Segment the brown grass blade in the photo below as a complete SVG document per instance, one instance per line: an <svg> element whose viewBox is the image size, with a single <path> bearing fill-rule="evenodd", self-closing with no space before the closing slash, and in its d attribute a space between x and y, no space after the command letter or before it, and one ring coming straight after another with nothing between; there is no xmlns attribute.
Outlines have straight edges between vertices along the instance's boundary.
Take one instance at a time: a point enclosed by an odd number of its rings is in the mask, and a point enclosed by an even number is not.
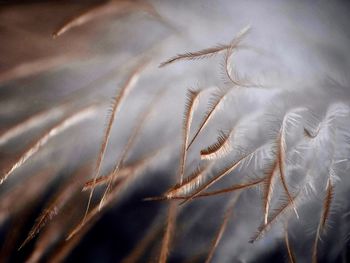
<svg viewBox="0 0 350 263"><path fill-rule="evenodd" d="M230 193L232 192L241 190L253 187L260 184L264 182L265 178L261 178L250 182L238 184L236 184L230 187L208 192L203 193L196 195L196 196L192 198L195 199L203 197L213 196L217 195ZM185 195L178 195L167 199L183 199L187 200L189 197ZM153 197L148 199L149 200L164 200L167 198L165 197Z"/></svg>
<svg viewBox="0 0 350 263"><path fill-rule="evenodd" d="M50 183L54 180L61 163L56 163L44 168L39 172L26 178L19 184L17 184L7 192L1 197L0 208L0 225L8 219L11 215L23 210L24 207L28 207L38 199L45 191Z"/></svg>
<svg viewBox="0 0 350 263"><path fill-rule="evenodd" d="M267 221L266 224L264 219L264 221L259 227L257 233L253 236L249 242L252 243L262 238L271 228L275 223L280 218L285 214L287 214L289 210L293 208L293 203L288 199L279 207ZM295 202L295 201L298 196L298 194L293 197L293 201Z"/></svg>
<svg viewBox="0 0 350 263"><path fill-rule="evenodd" d="M199 134L206 126L217 110L219 110L220 106L227 95L229 93L230 89L218 89L213 95L212 100L209 104L208 110L207 111L198 129L193 137L187 147L187 151L189 149Z"/></svg>
<svg viewBox="0 0 350 263"><path fill-rule="evenodd" d="M69 234L66 240L69 240L76 236L80 237L79 232L85 233L90 226L96 222L101 215L104 210L105 209L110 206L116 201L115 198L119 195L117 194L121 194L122 190L126 188L128 182L130 182L132 178L132 176L128 176L118 184L111 190L109 195L107 196L103 206L100 208L99 206L95 207L88 212L85 218L75 227L73 229Z"/></svg>
<svg viewBox="0 0 350 263"><path fill-rule="evenodd" d="M66 239L67 240L63 247L57 251L53 258L52 257L53 262L58 262L66 256L76 245L83 236L88 230L98 219L103 213L105 211L110 207L118 200L117 197L121 195L127 188L127 187L131 182L139 177L141 173L137 172L139 173L134 173L130 174L126 177L118 184L112 188L110 194L106 198L104 205L100 210L98 206L93 208L87 215L86 218L81 221L77 226L72 229L68 235ZM161 152L164 147L158 150Z"/></svg>
<svg viewBox="0 0 350 263"><path fill-rule="evenodd" d="M225 58L225 71L228 78L234 85L239 86L243 86L234 74L232 73L233 71L232 67L230 62L231 62L234 52L238 47L239 44L243 39L249 32L250 30L250 26L247 26L241 30L238 34L231 42L227 50Z"/></svg>
<svg viewBox="0 0 350 263"><path fill-rule="evenodd" d="M133 147L137 139L145 124L148 122L154 107L161 98L164 93L165 90L161 90L163 91L157 93L148 106L148 107L140 116L138 121L137 119L137 124L129 138L121 154L121 156L117 162L111 174L110 178L108 182L107 187L101 200L99 205L100 209L103 205L103 203L107 196L111 188L113 181L114 181L119 177L119 173L120 169L124 166L124 163L130 151Z"/></svg>
<svg viewBox="0 0 350 263"><path fill-rule="evenodd" d="M291 247L288 234L288 228L286 225L285 229L285 233L284 238L285 236L285 242L288 254L289 262L292 263L296 263L296 260L295 255Z"/></svg>
<svg viewBox="0 0 350 263"><path fill-rule="evenodd" d="M169 146L166 146L149 153L144 157L137 161L127 166L121 168L120 171L119 178L122 179L133 173L137 174L141 172L148 167L153 160L166 148ZM102 176L98 178L95 184L97 186L107 184L110 179L111 179L112 173L110 173L110 174L106 176ZM91 179L84 184L84 189L83 187L82 191L90 190L94 183L94 179Z"/></svg>
<svg viewBox="0 0 350 263"><path fill-rule="evenodd" d="M202 159L210 160L217 159L221 158L227 155L232 149L230 142L230 137L231 133L225 133L222 131L220 131L216 142L205 149L202 149L200 153Z"/></svg>
<svg viewBox="0 0 350 263"><path fill-rule="evenodd" d="M323 201L323 206L320 221L318 225L315 240L313 246L312 259L312 263L317 263L317 259L318 241L319 240L321 235L324 231L326 227L326 225L330 215L330 211L334 196L334 188L332 183L330 179L328 179L327 186L326 195Z"/></svg>
<svg viewBox="0 0 350 263"><path fill-rule="evenodd" d="M283 188L287 195L290 201L292 201L292 195L291 195L286 181L285 170L285 166L286 144L286 137L285 139L286 131L286 123L288 116L288 114L286 114L282 123L278 138L278 143L277 141L278 147L277 158L279 170L279 174ZM298 219L299 217L295 204L293 202L293 205L294 211L297 217Z"/></svg>
<svg viewBox="0 0 350 263"><path fill-rule="evenodd" d="M279 174L283 188L287 195L289 200L292 201L292 199L293 199L288 188L287 183L285 179L284 168L284 151L280 149L282 148L280 147L279 146L280 151L278 154L278 160ZM297 213L296 205L292 202L293 206L293 209L297 217L298 218L299 218L298 211Z"/></svg>
<svg viewBox="0 0 350 263"><path fill-rule="evenodd" d="M61 209L67 202L71 200L71 197L75 194L81 183L81 179L83 179L86 175L86 173L91 169L90 164L84 166L80 168L72 175L72 179L68 180L58 192L56 196L50 200L48 204L37 219L34 225L30 231L27 237L21 245L18 250L19 250L36 236L46 224L54 218L58 214Z"/></svg>
<svg viewBox="0 0 350 263"><path fill-rule="evenodd" d="M236 191L245 189L253 187L258 185L263 182L264 182L265 178L261 178L263 179L258 179L250 182L239 184L237 184L227 188L221 189L214 191L207 192L197 195L195 198L212 196L221 194L230 193Z"/></svg>
<svg viewBox="0 0 350 263"><path fill-rule="evenodd" d="M248 159L258 152L258 151L264 147L265 147L265 144L251 152L247 154L245 154L232 164L224 169L217 175L215 176L206 183L199 188L195 193L190 196L184 201L180 204L183 204L187 202L192 200L194 198L199 195L208 188L215 183L220 180L228 174L229 174L242 164L246 159Z"/></svg>
<svg viewBox="0 0 350 263"><path fill-rule="evenodd" d="M328 221L330 213L330 209L333 201L334 195L334 189L333 184L329 178L327 185L327 191L326 196L323 203L323 209L322 216L320 222L321 231L323 231L325 229L327 221Z"/></svg>
<svg viewBox="0 0 350 263"><path fill-rule="evenodd" d="M193 90L189 90L187 96L187 100L185 108L183 123L183 130L182 128L183 135L183 139L181 153L179 171L179 183L182 184L183 180L186 162L187 153L187 149L188 139L189 135L194 112L198 105L199 99L199 98L201 91Z"/></svg>
<svg viewBox="0 0 350 263"><path fill-rule="evenodd" d="M84 108L77 112L66 118L61 122L52 128L47 132L30 147L26 150L14 164L5 173L0 180L0 184L2 184L15 170L19 168L45 145L54 137L61 133L67 129L81 122L94 116L97 112L97 106L90 106Z"/></svg>
<svg viewBox="0 0 350 263"><path fill-rule="evenodd" d="M143 62L138 65L134 69L121 89L115 97L112 107L111 113L107 120L107 126L106 130L105 130L97 160L94 173L94 183L91 189L84 218L86 218L89 209L95 186L95 183L100 173L102 163L107 146L112 128L116 115L119 111L122 103L125 98L130 91L136 84L139 78L142 71L148 63Z"/></svg>
<svg viewBox="0 0 350 263"><path fill-rule="evenodd" d="M237 48L242 47L238 45L240 41L237 41L242 38L243 38L245 34L242 34L244 31L240 31L242 32L232 40L231 40L230 44L217 44L216 46L204 49L198 51L182 53L175 56L161 63L159 66L161 68L178 61L187 60L195 60L207 58L211 57L228 49L231 47L232 43L238 43L233 47ZM243 35L241 37L240 34L241 34Z"/></svg>
<svg viewBox="0 0 350 263"><path fill-rule="evenodd" d="M175 230L176 218L178 209L178 205L177 202L171 202L169 206L167 221L167 223L165 231L162 242L162 245L159 258L159 263L166 263L169 252L171 245L173 234Z"/></svg>
<svg viewBox="0 0 350 263"><path fill-rule="evenodd" d="M186 159L187 149L186 149L188 142L188 136L193 116L194 111L198 104L199 99L200 91L189 90L187 96L187 100L185 108L184 118L183 125L183 139L180 159L178 176L179 178L179 185L183 185L183 181ZM168 216L167 221L166 229L163 237L161 249L159 257L159 263L165 263L167 260L176 223L176 219L178 210L178 206L177 202L171 202L169 206Z"/></svg>
<svg viewBox="0 0 350 263"><path fill-rule="evenodd" d="M144 167L146 165L140 164L134 164L136 165L135 167L131 166L125 167L120 170L119 179L121 180L126 177L131 173L136 172ZM111 179L112 173L110 173L110 174L106 176L102 176L96 179L95 186L98 186L107 184ZM86 191L92 188L94 183L94 179L90 180L85 183L83 188L82 191ZM112 182L115 183L115 182L116 181Z"/></svg>
<svg viewBox="0 0 350 263"><path fill-rule="evenodd" d="M229 222L230 217L232 214L234 208L240 196L240 193L238 193L231 201L226 211L225 212L223 220L215 237L213 241L207 257L205 263L210 263L213 257L217 247L219 244L226 229Z"/></svg>
<svg viewBox="0 0 350 263"><path fill-rule="evenodd" d="M103 213L105 211L110 207L117 201L117 197L121 195L122 192L126 189L128 184L132 181L136 179L140 174L133 173L126 177L118 184L113 188L111 190L109 195L107 195L104 204L101 208L101 210L99 206L93 208L87 215L85 219L80 222L77 226L72 229L66 239L67 243L62 251L58 251L57 257L62 257L62 253L68 253L79 241L82 237L88 230L99 218Z"/></svg>
<svg viewBox="0 0 350 263"><path fill-rule="evenodd" d="M161 68L178 61L185 60L194 60L207 58L215 55L229 48L229 45L219 44L215 46L214 47L208 48L198 51L182 53L175 56L161 63L159 66Z"/></svg>
<svg viewBox="0 0 350 263"><path fill-rule="evenodd" d="M77 209L79 209L79 213L84 211L84 206L81 210L79 206L75 208L71 205L67 204L64 213L48 226L38 238L37 242L35 244L35 248L31 254L30 259L27 263L34 262L39 262L43 261L43 257L45 261L54 262L65 262L65 259L78 244L98 220L103 213L99 213L97 212L95 217L90 218L84 225L81 225L80 231L74 235L71 239L67 240L61 238L67 237L67 233L72 227L72 221L75 222L79 218L76 212ZM71 203L79 202L83 200L81 194L80 196L78 191Z"/></svg>
<svg viewBox="0 0 350 263"><path fill-rule="evenodd" d="M211 167L211 165L206 164L198 167L189 177L185 178L182 184L178 184L176 185L165 194L165 198L168 199L172 199L175 197L184 196L200 186L202 183L204 179L203 177L206 173Z"/></svg>
<svg viewBox="0 0 350 263"><path fill-rule="evenodd" d="M131 173L112 188L109 195L108 194L104 203L104 206L101 207L101 212L105 211L107 208L111 206L119 199L116 198L124 192L127 187L132 181L137 179L141 174L141 173L140 169L139 171L138 169L136 173L134 169L133 173ZM67 238L67 241L71 239L84 229L88 228L90 226L85 226L85 223L93 224L98 218L100 215L99 211L100 211L99 207L94 207L87 215L85 220L83 219L70 233ZM164 146L160 148L159 148L154 155L154 156L153 160L165 149L169 146ZM148 161L147 166L149 163Z"/></svg>
<svg viewBox="0 0 350 263"><path fill-rule="evenodd" d="M52 207L51 207L42 212L39 218L38 217L35 224L33 227L27 237L22 243L18 249L19 250L20 250L39 233L42 228L58 214L58 209L54 206Z"/></svg>
<svg viewBox="0 0 350 263"><path fill-rule="evenodd" d="M269 209L273 191L274 185L275 174L277 171L278 164L279 163L275 162L274 163L271 170L267 173L265 183L264 181L265 187L265 188L263 196L263 201L264 219L264 223L267 224L268 223L268 219Z"/></svg>

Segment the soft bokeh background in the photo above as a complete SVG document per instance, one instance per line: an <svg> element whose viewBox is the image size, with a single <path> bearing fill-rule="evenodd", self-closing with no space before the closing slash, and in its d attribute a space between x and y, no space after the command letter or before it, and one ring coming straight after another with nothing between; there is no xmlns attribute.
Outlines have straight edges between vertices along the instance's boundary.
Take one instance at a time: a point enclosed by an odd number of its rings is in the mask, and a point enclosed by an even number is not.
<svg viewBox="0 0 350 263"><path fill-rule="evenodd" d="M242 42L249 47L237 52L232 63L239 75L248 77L260 87L233 89L207 129L200 135L188 154L186 176L200 163L199 151L216 141L217 131L231 129L234 123L249 116L241 143L242 147L260 145L278 128L279 122L270 124L268 116L272 114L280 120L288 109L301 106L310 108L320 120L332 103L339 102L349 106L350 31L349 4L345 1L231 1L227 0L181 1L116 1L127 3L115 12L97 17L53 39L52 34L68 19L97 5L106 4L103 1L0 1L0 167L3 173L43 134L66 117L90 105L95 105L97 110L93 116L53 138L0 186L1 259L8 262L37 261L37 252L47 243L40 261L51 262L65 246L64 240L70 231L82 219L89 192L80 192L84 183L93 177L93 169L100 146L111 101L136 66L145 59L150 61L137 84L125 100L115 122L103 164L102 176L111 171L140 115L160 90L166 90L162 97L154 107L152 116L147 122L127 159L127 166L159 151L141 175L130 181L111 207L102 213L96 222L67 254L66 262L121 262L150 233L155 234L137 262L157 261L169 202L145 202L142 198L160 195L176 183L180 151L182 122L187 89L192 88L206 89L194 117L193 127L197 127L206 109L212 88L228 86L222 65L224 61L224 54L201 60L175 63L163 68L157 67L160 63L176 54L228 43L244 26L251 25L251 31ZM214 255L213 262L283 262L288 260L281 226L274 228L261 240L253 244L248 243L262 220L261 195L262 189L250 189L242 193L225 233ZM181 207L168 262L204 262L230 197L226 196L202 199ZM319 262L347 262L349 229L348 214L349 165L346 161L338 167L339 182L336 187L334 210L330 228L320 244ZM298 262L310 262L312 245L319 218L324 192L320 190L301 205L301 219L290 224L290 238ZM50 201L74 183L71 196L64 206L42 230L39 235L17 251L40 213ZM319 157L313 175L321 185L325 182L331 146L327 143L316 151ZM260 172L249 166L245 171L232 173L230 177L219 183L217 187L239 182L238 176ZM343 160L349 157L349 150L340 139L335 144ZM213 175L237 156L232 154L231 158L217 161L211 171ZM307 161L297 159L296 177L306 173ZM18 134L13 128L34 116L39 117ZM339 119L337 124L343 130L348 130L350 123L348 115ZM104 189L98 189L93 201L96 205ZM295 141L302 132L299 126Z"/></svg>

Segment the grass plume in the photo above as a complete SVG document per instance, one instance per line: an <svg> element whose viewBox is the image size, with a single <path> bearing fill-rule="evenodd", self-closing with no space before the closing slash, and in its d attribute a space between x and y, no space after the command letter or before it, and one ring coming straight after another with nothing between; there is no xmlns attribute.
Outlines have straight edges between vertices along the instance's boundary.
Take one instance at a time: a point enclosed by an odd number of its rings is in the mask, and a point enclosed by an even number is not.
<svg viewBox="0 0 350 263"><path fill-rule="evenodd" d="M317 228L315 240L313 244L312 255L312 261L313 263L317 263L318 242L321 236L325 229L330 215L331 207L333 201L334 195L334 188L331 180L329 179L327 183L326 195L323 201L323 206L321 214L321 217Z"/></svg>
<svg viewBox="0 0 350 263"><path fill-rule="evenodd" d="M188 198L182 203L185 203L189 201L190 201L197 196L207 189L212 185L223 178L224 177L232 172L245 162L248 159L250 159L266 146L266 143L258 148L248 153L243 154L239 159L235 161L230 165L223 169L220 173L209 180L204 184L194 193Z"/></svg>
<svg viewBox="0 0 350 263"><path fill-rule="evenodd" d="M248 32L249 28L247 27L242 30L233 40L231 40L230 44L218 44L215 46L197 51L183 53L175 56L163 62L158 66L160 67L164 67L175 62L185 60L195 60L208 58L231 48L239 48L240 46L238 45L241 40L245 35Z"/></svg>
<svg viewBox="0 0 350 263"><path fill-rule="evenodd" d="M259 226L258 230L255 235L251 238L249 242L252 243L260 239L270 230L273 225L275 225L278 220L279 219L284 215L288 214L291 208L292 209L293 208L293 204L298 196L298 194L296 194L293 198L292 202L288 199L284 201L283 202L281 206L274 211L272 215L267 219L269 220L264 219L264 222Z"/></svg>
<svg viewBox="0 0 350 263"><path fill-rule="evenodd" d="M294 253L290 244L289 236L288 233L288 229L286 225L285 229L285 233L284 236L286 248L287 248L289 263L296 263L296 261Z"/></svg>
<svg viewBox="0 0 350 263"><path fill-rule="evenodd" d="M102 163L109 139L113 124L115 120L116 116L120 109L122 103L125 98L131 90L136 84L139 78L142 71L148 63L143 62L136 66L120 90L115 97L112 105L111 112L107 120L107 125L103 137L99 152L98 157L94 171L94 182L92 187L90 193L84 218L85 219L90 208L90 205L94 190L97 178L99 176Z"/></svg>
<svg viewBox="0 0 350 263"><path fill-rule="evenodd" d="M151 101L146 110L140 116L135 127L122 151L121 155L114 168L109 178L107 186L99 205L100 209L103 205L104 201L106 198L108 194L111 189L112 184L116 179L119 175L119 170L123 167L127 157L130 151L134 145L136 141L136 140L144 126L149 120L151 116L152 110L164 93L164 89L162 92L158 92Z"/></svg>
<svg viewBox="0 0 350 263"><path fill-rule="evenodd" d="M19 168L45 145L54 137L58 135L67 129L85 120L93 117L97 112L96 106L90 106L77 112L66 118L61 122L52 128L41 137L21 155L19 159L7 170L0 180L0 185L16 170Z"/></svg>
<svg viewBox="0 0 350 263"><path fill-rule="evenodd" d="M227 155L232 149L230 142L230 133L226 133L222 131L220 131L216 142L206 148L201 150L200 155L201 155L201 159L207 159L209 160L222 158L222 157Z"/></svg>
<svg viewBox="0 0 350 263"><path fill-rule="evenodd" d="M229 222L230 218L232 215L233 210L239 198L240 194L239 192L235 197L231 200L229 205L225 212L223 220L215 237L209 250L208 256L206 259L205 263L210 263L214 255L216 249L219 243L220 242L225 231Z"/></svg>
<svg viewBox="0 0 350 263"><path fill-rule="evenodd" d="M189 90L187 95L187 99L185 109L183 121L183 138L181 150L180 164L179 171L179 183L182 184L184 177L187 153L188 141L192 121L194 112L198 105L199 100L199 96L201 92L196 90Z"/></svg>
<svg viewBox="0 0 350 263"><path fill-rule="evenodd" d="M200 133L208 124L210 120L213 116L220 108L220 106L223 102L228 93L229 93L230 89L217 89L213 94L211 99L209 103L208 109L203 118L199 126L191 140L187 146L186 150L190 150L189 149L197 137Z"/></svg>
<svg viewBox="0 0 350 263"><path fill-rule="evenodd" d="M246 26L246 27L242 29L234 39L230 43L225 56L225 72L228 78L233 85L238 86L245 86L238 79L233 72L233 68L232 67L231 62L234 52L238 47L239 44L243 39L249 32L251 28L250 26Z"/></svg>

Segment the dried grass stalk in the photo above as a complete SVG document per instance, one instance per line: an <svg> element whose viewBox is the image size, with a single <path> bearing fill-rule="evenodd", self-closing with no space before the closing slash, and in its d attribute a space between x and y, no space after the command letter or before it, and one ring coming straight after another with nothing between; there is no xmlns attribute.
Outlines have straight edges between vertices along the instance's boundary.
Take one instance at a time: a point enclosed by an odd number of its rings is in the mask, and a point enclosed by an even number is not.
<svg viewBox="0 0 350 263"><path fill-rule="evenodd" d="M217 247L219 244L226 229L229 222L229 220L232 215L233 210L240 196L240 193L238 193L231 201L224 215L223 221L222 222L219 228L219 230L216 236L213 241L206 260L205 263L210 263L213 257Z"/></svg>
<svg viewBox="0 0 350 263"><path fill-rule="evenodd" d="M119 111L122 103L125 98L130 91L136 84L139 78L142 71L148 63L143 62L138 65L134 69L121 89L115 97L112 106L111 113L107 120L107 126L106 130L105 130L97 160L94 173L94 181L93 186L91 189L85 214L83 219L85 219L90 208L91 201L95 187L96 181L100 173L102 163L107 146L112 128L114 122L116 117L116 115Z"/></svg>
<svg viewBox="0 0 350 263"><path fill-rule="evenodd" d="M0 184L2 184L15 170L19 168L45 145L54 137L58 135L67 129L85 120L93 117L97 112L97 106L89 106L77 112L66 118L61 122L52 128L47 132L30 147L29 147L11 167L0 179Z"/></svg>

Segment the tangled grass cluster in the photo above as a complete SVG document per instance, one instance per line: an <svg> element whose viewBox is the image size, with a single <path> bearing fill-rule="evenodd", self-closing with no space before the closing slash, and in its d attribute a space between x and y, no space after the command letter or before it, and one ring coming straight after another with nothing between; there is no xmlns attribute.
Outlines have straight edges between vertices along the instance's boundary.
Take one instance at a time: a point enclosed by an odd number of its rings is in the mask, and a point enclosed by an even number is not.
<svg viewBox="0 0 350 263"><path fill-rule="evenodd" d="M329 68L327 63L312 56L312 51L320 48L316 38L304 47L309 58L301 56L297 44L283 42L284 34L276 30L281 38L283 51L268 49L271 38L259 36L259 26L249 20L251 26L237 27L248 23L246 16L234 17L234 39L206 48L203 42L214 44L210 35L205 35L196 25L188 25L188 18L197 19L209 34L218 26L232 25L231 19L222 17L222 13L235 14L231 7L241 10L251 10L250 2L243 4L220 1L218 11L212 6L204 8L197 0L191 4L180 2L178 7L171 2L111 0L103 2L80 3L56 2L4 5L0 15L3 55L0 76L1 119L2 123L0 141L2 160L0 220L2 246L0 257L3 261L54 262L82 260L92 262L272 262L323 262L348 261L347 248L350 236L348 191L349 187L350 117L348 82L341 84L336 70L320 77L318 73ZM319 62L316 72L307 69L307 59ZM188 47L197 41L203 49L188 52ZM282 25L268 25L283 31L285 20L277 16ZM263 21L263 7L258 4L255 8L262 14L256 19ZM183 12L177 19L172 16L177 8ZM334 53L349 49L339 44ZM251 20L257 14L246 12ZM345 53L343 64L347 65L348 57ZM274 5L274 1L266 1L267 6ZM172 56L176 49L180 54ZM28 44L20 43L23 38Z"/></svg>

